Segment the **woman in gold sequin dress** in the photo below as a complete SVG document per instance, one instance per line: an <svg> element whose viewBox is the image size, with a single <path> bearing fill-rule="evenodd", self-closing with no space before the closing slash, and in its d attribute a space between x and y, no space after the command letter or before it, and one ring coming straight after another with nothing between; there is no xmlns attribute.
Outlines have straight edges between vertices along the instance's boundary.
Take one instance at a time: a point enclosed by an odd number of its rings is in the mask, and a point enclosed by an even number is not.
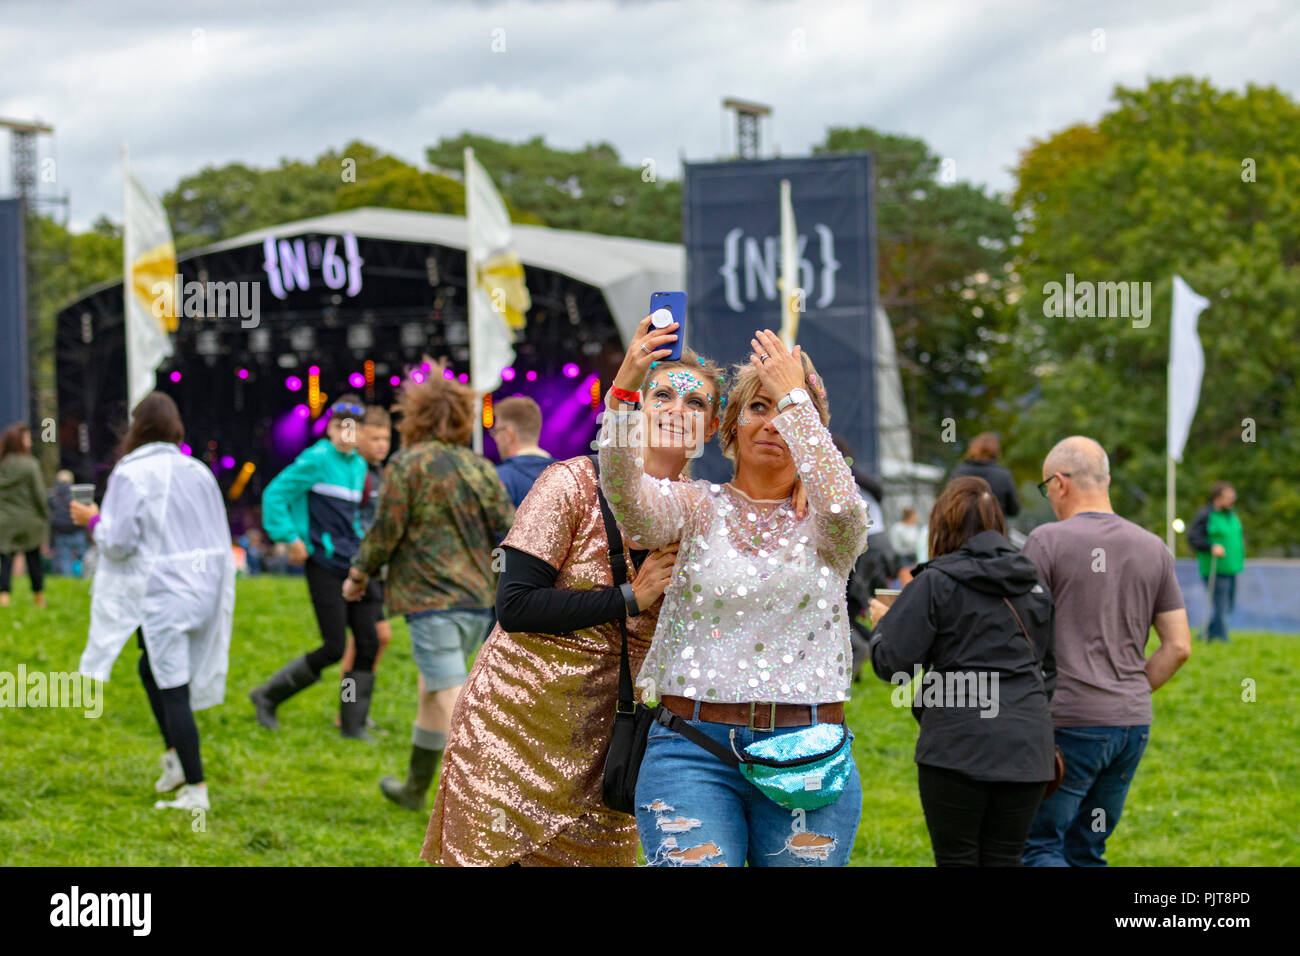
<svg viewBox="0 0 1300 956"><path fill-rule="evenodd" d="M484 645L457 702L422 858L443 865L567 865L632 866L636 861L637 833L634 817L605 808L600 797L603 766L613 722L622 634L618 621L626 616L631 666L635 674L647 652L677 549L668 543L647 557L630 581L634 597L613 586L609 549L597 496L597 474L586 456L556 463L543 472L519 508L512 530L504 541L505 563L497 600L499 622ZM679 362L657 362L644 389L643 423L649 436L643 458L647 474L674 480L718 427L722 372L686 348ZM650 335L646 318L632 343L647 362L668 355L660 344L677 326ZM624 545L636 552L637 544L625 536Z"/></svg>

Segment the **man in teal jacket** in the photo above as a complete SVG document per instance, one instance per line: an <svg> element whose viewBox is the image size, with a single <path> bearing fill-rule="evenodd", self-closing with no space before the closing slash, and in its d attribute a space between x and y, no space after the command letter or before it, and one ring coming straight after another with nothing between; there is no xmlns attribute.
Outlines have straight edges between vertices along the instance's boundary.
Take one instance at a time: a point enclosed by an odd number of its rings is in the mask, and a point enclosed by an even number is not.
<svg viewBox="0 0 1300 956"><path fill-rule="evenodd" d="M332 405L325 438L305 450L264 489L262 524L273 541L288 543L291 564L305 564L305 574L322 639L321 647L291 661L264 684L249 692L259 722L269 729L279 729L276 706L321 678L321 671L342 659L349 627L356 645L353 669L343 675L340 709L341 735L349 738L370 739L365 726L374 686L374 663L378 648L377 624L379 612L374 605L349 603L342 597L342 587L363 534L359 524L359 512L367 469L366 461L356 452L357 434L365 412L359 398L347 394Z"/></svg>
<svg viewBox="0 0 1300 956"><path fill-rule="evenodd" d="M1242 527L1234 506L1236 498L1235 490L1230 483L1221 481L1213 484L1211 501L1202 507L1195 517L1188 533L1189 544L1197 552L1200 576L1211 588L1212 611L1207 636L1209 641L1229 641L1226 616L1235 607L1235 578L1244 568L1244 545Z"/></svg>

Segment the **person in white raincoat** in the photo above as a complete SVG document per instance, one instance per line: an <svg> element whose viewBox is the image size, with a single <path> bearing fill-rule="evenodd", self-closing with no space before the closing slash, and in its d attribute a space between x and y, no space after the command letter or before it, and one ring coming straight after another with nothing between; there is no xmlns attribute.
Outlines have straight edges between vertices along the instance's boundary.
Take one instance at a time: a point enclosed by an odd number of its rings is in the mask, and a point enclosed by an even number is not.
<svg viewBox="0 0 1300 956"><path fill-rule="evenodd" d="M221 492L210 470L178 449L185 430L173 399L156 391L138 403L122 445L124 454L110 474L101 512L93 505L71 504L73 520L86 526L100 556L93 582L89 638L78 668L82 674L106 679L127 640L136 632L141 650L139 672L167 748L162 758L163 774L154 786L159 793L182 787L175 800L156 802L156 808L209 809L193 712L223 702L234 605L234 565L231 539Z"/></svg>

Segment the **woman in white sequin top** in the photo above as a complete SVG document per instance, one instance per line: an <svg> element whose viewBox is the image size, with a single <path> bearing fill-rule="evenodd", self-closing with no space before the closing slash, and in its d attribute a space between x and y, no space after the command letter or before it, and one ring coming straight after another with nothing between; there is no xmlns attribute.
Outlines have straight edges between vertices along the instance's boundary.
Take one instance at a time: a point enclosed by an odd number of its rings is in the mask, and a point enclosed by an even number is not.
<svg viewBox="0 0 1300 956"><path fill-rule="evenodd" d="M830 438L825 390L798 346L791 352L768 330L751 341L754 353L731 387L720 430L724 453L736 463L735 479L727 484L661 482L644 475L639 461L640 416L611 399L600 437L601 485L625 533L651 548L681 541L674 580L666 592L654 642L637 679L644 692L727 745L736 727L735 746L818 722L840 722L850 683L851 653L844 586L867 537L867 512L849 468ZM855 774L844 795L830 806L807 813L807 831L791 833L790 815L715 757L658 724L652 728L637 790L638 824L648 861L697 862L679 859L687 841L662 835L681 832L668 817L678 811L707 860L735 865L789 862L847 862L862 796ZM614 385L621 390L636 389L651 358L667 356L671 328L635 338ZM797 484L806 498L809 513L800 521L793 507ZM818 814L825 818L820 830L812 827Z"/></svg>

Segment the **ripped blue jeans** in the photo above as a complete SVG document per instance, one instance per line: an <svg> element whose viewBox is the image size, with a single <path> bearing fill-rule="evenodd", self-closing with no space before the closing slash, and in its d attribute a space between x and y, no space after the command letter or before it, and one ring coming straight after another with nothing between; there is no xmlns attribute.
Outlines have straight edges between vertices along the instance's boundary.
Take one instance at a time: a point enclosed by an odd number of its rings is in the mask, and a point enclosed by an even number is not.
<svg viewBox="0 0 1300 956"><path fill-rule="evenodd" d="M836 802L813 811L787 810L770 799L732 767L680 735L655 722L651 728L636 788L636 819L642 847L649 865L754 866L847 866L862 812L862 790L856 768ZM693 720L688 723L724 746L730 746L730 733L734 729L737 750L759 739L795 732L802 728L782 728L772 732Z"/></svg>

